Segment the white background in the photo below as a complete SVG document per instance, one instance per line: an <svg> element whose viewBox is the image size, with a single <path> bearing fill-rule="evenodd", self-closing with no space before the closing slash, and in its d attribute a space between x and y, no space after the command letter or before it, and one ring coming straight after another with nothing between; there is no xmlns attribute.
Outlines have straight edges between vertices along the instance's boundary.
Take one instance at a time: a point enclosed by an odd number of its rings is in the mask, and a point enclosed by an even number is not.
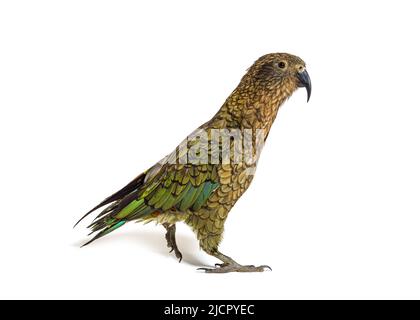
<svg viewBox="0 0 420 320"><path fill-rule="evenodd" d="M228 298L320 298L420 298L420 208L419 197L420 187L419 22L416 1L187 1L83 1L2 1L0 5L0 107L1 163L0 298L137 298L141 299ZM78 248L87 238L86 223L73 231L72 226L83 213L172 150L186 135L214 114L237 84L247 68L260 56L270 52L291 52L305 60L313 83L313 96L307 105L305 90L299 90L281 109L262 155L254 183L230 214L221 251L246 264L269 264L274 271L258 274L207 275L195 270L218 261L201 252L192 232L185 225L178 226L178 242L185 259L180 265L167 250L162 226L131 224L85 248Z"/></svg>

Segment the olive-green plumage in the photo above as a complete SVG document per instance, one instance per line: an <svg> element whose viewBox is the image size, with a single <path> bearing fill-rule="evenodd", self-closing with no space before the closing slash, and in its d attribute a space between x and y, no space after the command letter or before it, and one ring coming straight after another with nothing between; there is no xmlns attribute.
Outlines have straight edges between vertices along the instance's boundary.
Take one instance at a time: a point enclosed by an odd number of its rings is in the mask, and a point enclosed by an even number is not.
<svg viewBox="0 0 420 320"><path fill-rule="evenodd" d="M182 256L175 244L175 223L183 221L193 229L204 251L224 261L220 268L203 269L208 272L253 271L263 271L265 267L242 266L217 250L222 237L224 224L230 210L250 185L255 167L255 162L248 162L243 159L239 161L233 155L238 147L232 139L219 141L211 148L209 140L195 139L184 141L175 151L137 177L125 187L106 199L90 211L80 220L93 211L103 206L108 205L97 217L89 227L97 233L87 244L115 230L130 221L155 221L163 225L167 230L168 245L173 249L178 257ZM265 141L281 104L299 87L306 86L309 98L311 86L304 62L298 57L283 53L267 54L257 60L242 79L240 83L213 118L198 128L192 136L203 134L208 137L212 136L214 130L236 130L242 135L243 145L248 144L255 146L257 142L256 134L246 134L247 131L253 133L259 131ZM258 151L253 148L251 156L258 158ZM224 160L215 162L209 159ZM227 153L227 157L220 156ZM199 161L193 157L200 157Z"/></svg>

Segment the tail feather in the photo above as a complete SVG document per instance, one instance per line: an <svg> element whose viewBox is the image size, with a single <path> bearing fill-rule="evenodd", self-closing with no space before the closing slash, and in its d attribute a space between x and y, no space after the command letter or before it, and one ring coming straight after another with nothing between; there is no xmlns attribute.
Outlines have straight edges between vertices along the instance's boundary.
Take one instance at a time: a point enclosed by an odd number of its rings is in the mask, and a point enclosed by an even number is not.
<svg viewBox="0 0 420 320"><path fill-rule="evenodd" d="M75 227L86 217L91 213L96 210L106 205L116 201L122 199L129 194L136 190L141 186L143 185L146 174L146 172L144 172L137 177L124 187L104 200L96 206L89 211L78 220L74 226ZM110 207L106 208L97 218L102 215L106 214L105 210L106 210Z"/></svg>
<svg viewBox="0 0 420 320"><path fill-rule="evenodd" d="M102 211L98 214L94 220L95 221L97 220L103 216L113 211L117 208L119 203L117 202L115 202L107 207ZM88 228L90 227L89 225Z"/></svg>
<svg viewBox="0 0 420 320"><path fill-rule="evenodd" d="M125 219L116 219L115 215L122 210L125 206L138 197L139 189L143 186L146 174L146 172L140 175L123 188L107 198L100 203L88 212L76 223L74 227L87 216L94 211L106 205L109 205L100 212L94 220L87 228L91 228L91 234L98 232L94 237L81 246L83 247L104 236L124 225L128 221Z"/></svg>
<svg viewBox="0 0 420 320"><path fill-rule="evenodd" d="M94 237L84 244L81 246L83 247L104 236L113 231L117 229L126 223L126 220L119 220L121 221L117 221L110 225L106 227L101 231L94 236ZM93 232L95 232L94 230Z"/></svg>

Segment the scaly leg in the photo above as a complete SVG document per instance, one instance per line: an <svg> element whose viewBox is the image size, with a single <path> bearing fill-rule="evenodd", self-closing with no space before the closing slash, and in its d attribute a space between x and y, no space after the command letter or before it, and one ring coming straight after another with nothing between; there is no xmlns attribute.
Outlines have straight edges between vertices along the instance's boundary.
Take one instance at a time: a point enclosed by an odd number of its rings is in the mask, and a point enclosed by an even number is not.
<svg viewBox="0 0 420 320"><path fill-rule="evenodd" d="M171 249L170 252L174 251L175 255L179 260L180 263L182 259L182 255L181 253L177 247L175 236L176 229L175 224L171 225L167 223L162 224L165 228L167 232L166 231L165 237L167 241L167 246Z"/></svg>
<svg viewBox="0 0 420 320"><path fill-rule="evenodd" d="M224 263L220 264L216 264L214 268L200 268L197 270L203 270L207 273L218 273L241 272L262 272L266 269L273 270L269 266L265 265L258 266L250 265L241 265L239 264L231 258L221 253L218 250L214 252L206 252L219 259Z"/></svg>

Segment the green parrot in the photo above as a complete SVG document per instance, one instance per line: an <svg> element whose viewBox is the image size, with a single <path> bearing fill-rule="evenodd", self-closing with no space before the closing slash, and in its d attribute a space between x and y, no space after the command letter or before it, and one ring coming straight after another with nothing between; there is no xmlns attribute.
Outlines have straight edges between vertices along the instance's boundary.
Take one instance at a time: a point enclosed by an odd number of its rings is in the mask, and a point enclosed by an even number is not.
<svg viewBox="0 0 420 320"><path fill-rule="evenodd" d="M143 222L155 221L166 229L166 238L168 246L181 262L182 255L177 246L175 236L177 222L183 222L190 226L196 235L202 250L222 261L213 268L199 268L209 273L244 272L261 272L270 268L266 266L242 265L219 251L218 247L222 239L225 222L229 212L250 185L262 146L267 137L281 105L300 87L306 87L308 102L311 94L311 83L304 61L298 57L287 53L272 53L260 57L248 70L238 85L212 119L202 125L167 156L137 177L120 190L104 200L83 216L76 224L95 210L106 206L88 227L96 234L86 245L114 231L130 221Z"/></svg>

